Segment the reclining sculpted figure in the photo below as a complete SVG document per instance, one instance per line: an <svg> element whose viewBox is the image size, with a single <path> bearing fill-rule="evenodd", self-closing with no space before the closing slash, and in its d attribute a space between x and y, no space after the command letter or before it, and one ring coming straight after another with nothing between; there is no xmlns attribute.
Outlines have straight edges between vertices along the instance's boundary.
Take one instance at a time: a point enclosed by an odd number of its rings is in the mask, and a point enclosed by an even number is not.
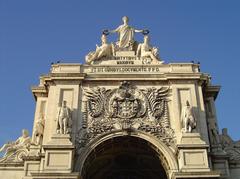
<svg viewBox="0 0 240 179"><path fill-rule="evenodd" d="M105 34L103 34L101 38L102 44L101 46L96 45L96 50L91 52L87 54L85 58L86 62L86 63L90 64L94 61L101 59L102 57L111 56L112 56L112 45L108 44L107 42L107 38Z"/></svg>
<svg viewBox="0 0 240 179"><path fill-rule="evenodd" d="M7 156L14 153L15 152L20 149L29 147L31 142L31 137L30 139L28 130L24 129L22 131L22 136L17 139L17 140L12 142L8 142L8 143L3 145L0 149L0 153L5 151L5 155L3 156Z"/></svg>
<svg viewBox="0 0 240 179"><path fill-rule="evenodd" d="M137 56L143 58L150 57L154 63L163 63L163 61L160 61L159 54L159 52L157 48L156 47L152 47L149 42L150 40L149 41L149 37L150 36L146 35L144 37L144 42L139 44L137 50Z"/></svg>
<svg viewBox="0 0 240 179"><path fill-rule="evenodd" d="M228 155L229 153L230 159L230 160L234 160L236 161L240 160L240 141L234 141L228 134L227 128L223 128L222 130L222 134L220 135L220 139L222 146L225 152L226 151Z"/></svg>

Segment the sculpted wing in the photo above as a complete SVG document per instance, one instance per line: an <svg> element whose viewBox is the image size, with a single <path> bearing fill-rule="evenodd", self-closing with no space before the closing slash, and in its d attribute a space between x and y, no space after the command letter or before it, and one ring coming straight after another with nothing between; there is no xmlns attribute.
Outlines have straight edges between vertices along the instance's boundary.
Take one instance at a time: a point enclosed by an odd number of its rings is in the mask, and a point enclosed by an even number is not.
<svg viewBox="0 0 240 179"><path fill-rule="evenodd" d="M109 92L109 90L104 89L106 88L101 88L97 87L99 88L86 89L84 90L85 94L88 99L88 110L91 117L95 118L100 116L103 115L106 110L106 103L107 95Z"/></svg>
<svg viewBox="0 0 240 179"><path fill-rule="evenodd" d="M148 112L150 115L151 116L155 118L155 120L160 120L163 116L164 118L166 106L166 98L168 94L169 90L169 88L162 87L158 89L154 88L151 88L147 89L146 96L148 103Z"/></svg>

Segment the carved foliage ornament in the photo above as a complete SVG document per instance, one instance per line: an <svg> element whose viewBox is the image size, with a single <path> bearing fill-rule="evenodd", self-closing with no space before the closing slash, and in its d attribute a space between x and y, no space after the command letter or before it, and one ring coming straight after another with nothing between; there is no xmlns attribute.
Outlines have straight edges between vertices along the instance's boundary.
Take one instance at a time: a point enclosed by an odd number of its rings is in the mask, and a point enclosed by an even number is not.
<svg viewBox="0 0 240 179"><path fill-rule="evenodd" d="M172 145L174 138L174 133L170 126L169 120L167 100L167 96L169 92L169 88L163 87L157 89L155 88L139 89L132 87L129 82L123 81L119 88L114 89L110 89L100 88L100 87L84 89L85 95L87 98L87 109L89 116L87 122L87 138L90 140L101 134L114 130L141 130L152 134L157 137L168 145Z"/></svg>

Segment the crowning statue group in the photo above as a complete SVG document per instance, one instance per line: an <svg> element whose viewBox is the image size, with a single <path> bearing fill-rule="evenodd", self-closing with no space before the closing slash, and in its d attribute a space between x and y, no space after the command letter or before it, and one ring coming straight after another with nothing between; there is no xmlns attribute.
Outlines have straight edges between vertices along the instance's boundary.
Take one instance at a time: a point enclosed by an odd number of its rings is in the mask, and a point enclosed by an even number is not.
<svg viewBox="0 0 240 179"><path fill-rule="evenodd" d="M104 57L111 57L116 55L116 51L135 51L137 57L143 59L148 57L152 59L153 63L158 63L160 64L164 62L159 59L159 53L157 48L150 45L150 39L148 35L149 31L147 30L138 30L128 25L129 17L125 16L121 19L123 20L123 24L113 30L104 30L101 39L102 42L101 46L96 45L96 50L91 52L87 55L86 56L86 61L89 65L90 64L95 61L99 60ZM118 41L114 44L115 43L108 44L107 41L107 36L112 33L118 33ZM144 35L144 39L143 43L138 44L134 39L134 34L136 33L141 33Z"/></svg>

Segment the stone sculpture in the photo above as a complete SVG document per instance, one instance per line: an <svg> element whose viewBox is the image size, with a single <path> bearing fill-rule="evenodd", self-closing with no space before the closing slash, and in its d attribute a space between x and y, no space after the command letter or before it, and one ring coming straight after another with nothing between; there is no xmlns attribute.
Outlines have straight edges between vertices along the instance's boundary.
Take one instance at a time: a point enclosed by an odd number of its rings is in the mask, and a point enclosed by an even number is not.
<svg viewBox="0 0 240 179"><path fill-rule="evenodd" d="M144 42L138 45L137 54L137 56L142 58L146 60L147 57L150 57L154 63L163 63L163 61L160 61L159 57L159 53L157 48L156 47L152 47L149 42L149 38L150 39L148 35L145 35L144 38ZM148 63L150 62L146 62L144 63Z"/></svg>
<svg viewBox="0 0 240 179"><path fill-rule="evenodd" d="M60 134L69 134L71 131L71 112L70 108L68 108L66 104L68 102L64 101L63 100L62 105L58 110L57 117L57 133Z"/></svg>
<svg viewBox="0 0 240 179"><path fill-rule="evenodd" d="M45 119L43 114L40 114L40 115L37 121L36 120L36 124L33 132L33 136L32 143L36 145L40 145L42 141L43 137L43 135L45 124Z"/></svg>
<svg viewBox="0 0 240 179"><path fill-rule="evenodd" d="M228 155L229 153L230 159L230 160L234 160L235 161L240 160L240 141L233 141L231 137L228 134L227 128L223 128L222 130L222 134L220 135L220 139L222 146L225 152L226 151Z"/></svg>
<svg viewBox="0 0 240 179"><path fill-rule="evenodd" d="M128 81L123 81L119 87L119 88L112 89L98 88L100 87L84 89L84 92L87 98L87 106L88 117L87 125L88 127L87 131L88 141L94 138L97 136L113 130L140 130L154 135L160 139L168 145L172 144L174 140L174 133L170 126L168 111L167 98L169 90L167 87L162 87L158 89L154 88L142 89L138 89L134 87Z"/></svg>
<svg viewBox="0 0 240 179"><path fill-rule="evenodd" d="M115 63L120 64L157 64L161 64L164 62L160 60L158 48L151 46L149 42L149 36L146 34L149 34L149 30L139 30L132 27L128 24L129 19L126 15L122 18L123 24L113 30L104 30L101 39L103 44L99 47L97 44L96 50L91 52L86 55L85 60L87 64L100 64L104 61L108 61L109 59L109 64ZM113 33L118 33L118 40L114 43L107 44L107 36ZM141 33L144 35L144 39L143 43L138 43L134 38L135 33Z"/></svg>
<svg viewBox="0 0 240 179"><path fill-rule="evenodd" d="M134 38L134 34L137 32L144 33L148 33L148 31L146 30L138 30L128 25L129 18L126 16L125 16L122 18L123 24L116 28L117 29L111 30L104 30L103 33L107 35L110 33L118 33L119 37L117 42L116 45L119 50L133 50L135 41Z"/></svg>
<svg viewBox="0 0 240 179"><path fill-rule="evenodd" d="M223 128L222 130L222 134L220 135L221 143L224 148L226 147L233 146L234 145L234 141L232 139L228 134L228 132L227 128Z"/></svg>
<svg viewBox="0 0 240 179"><path fill-rule="evenodd" d="M181 119L183 127L183 132L187 133L191 133L196 127L196 120L195 118L193 109L190 104L189 101L186 101L186 105L182 108Z"/></svg>
<svg viewBox="0 0 240 179"><path fill-rule="evenodd" d="M96 50L92 52L88 53L88 55L86 55L85 60L86 58L86 63L91 64L93 61L101 59L103 57L112 56L113 52L112 45L111 45L107 43L107 38L105 34L103 34L101 38L102 43L101 46L96 45Z"/></svg>
<svg viewBox="0 0 240 179"><path fill-rule="evenodd" d="M3 157L0 161L1 162L7 161L6 160L11 158L12 161L17 161L22 160L16 155L21 155L22 151L26 156L26 149L27 151L29 147L31 142L31 137L30 139L28 130L24 129L22 131L22 136L17 139L17 140L12 142L8 142L8 143L3 145L0 149L0 153L5 152L4 156Z"/></svg>
<svg viewBox="0 0 240 179"><path fill-rule="evenodd" d="M208 125L210 133L210 140L212 145L218 145L220 144L219 133L217 128L217 124L216 124L215 120L211 119L210 121L209 119Z"/></svg>

